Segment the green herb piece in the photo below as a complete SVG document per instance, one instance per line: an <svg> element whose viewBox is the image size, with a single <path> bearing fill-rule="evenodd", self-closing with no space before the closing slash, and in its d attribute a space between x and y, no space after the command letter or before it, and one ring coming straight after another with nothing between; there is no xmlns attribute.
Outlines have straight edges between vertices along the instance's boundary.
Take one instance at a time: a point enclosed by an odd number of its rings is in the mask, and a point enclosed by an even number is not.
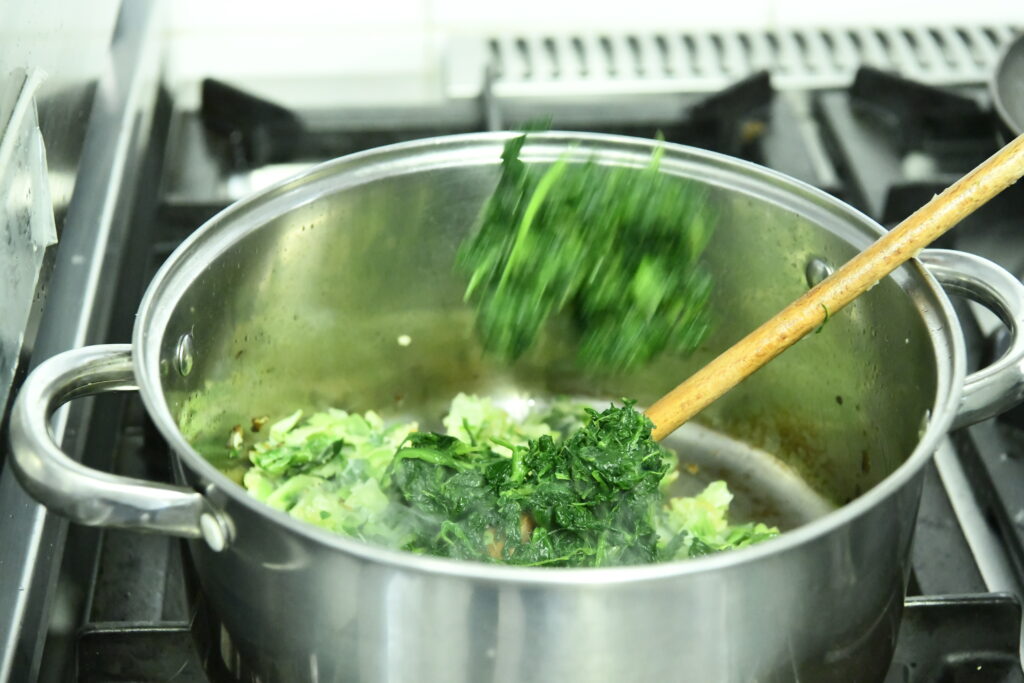
<svg viewBox="0 0 1024 683"><path fill-rule="evenodd" d="M815 330L815 334L820 334L823 329L830 318L830 314L829 310L825 304L820 304L820 305L824 312L824 317L822 322L820 326Z"/></svg>
<svg viewBox="0 0 1024 683"><path fill-rule="evenodd" d="M564 311L572 315L580 334L579 361L593 370L618 371L641 366L663 351L682 355L693 351L706 336L710 323L708 302L712 280L700 260L712 232L712 217L697 184L659 171L662 148L656 150L647 168L639 169L603 166L595 162L571 163L564 158L548 166L525 164L519 156L527 136L511 138L503 150L501 178L481 215L479 229L460 246L456 268L468 278L465 297L477 307L477 325L485 348L508 362L516 359L534 344L546 320Z"/></svg>
<svg viewBox="0 0 1024 683"><path fill-rule="evenodd" d="M425 523L422 545L410 548L421 552L485 561L498 560L517 565L602 566L652 562L658 560L656 520L662 501L659 485L669 468L664 450L650 439L651 422L629 404L600 413L587 409L587 424L560 443L547 434L518 448L507 458L446 436L418 434L396 455L391 476L402 498ZM429 534L441 519L441 533Z"/></svg>

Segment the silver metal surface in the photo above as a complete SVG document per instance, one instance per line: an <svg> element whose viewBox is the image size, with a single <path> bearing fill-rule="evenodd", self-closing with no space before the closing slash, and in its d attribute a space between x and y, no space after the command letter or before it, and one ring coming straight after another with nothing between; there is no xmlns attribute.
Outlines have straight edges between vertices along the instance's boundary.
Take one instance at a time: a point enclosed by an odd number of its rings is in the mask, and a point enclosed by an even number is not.
<svg viewBox="0 0 1024 683"><path fill-rule="evenodd" d="M34 93L39 129L45 148L50 194L59 229L77 183L97 86L110 67L111 46L120 9L120 0L97 0L85 6L69 5L59 0L37 0L29 4L16 0L0 0L3 36L0 42L0 101L13 96L20 87L19 75L35 73L42 79Z"/></svg>
<svg viewBox="0 0 1024 683"><path fill-rule="evenodd" d="M1024 132L1024 35L1005 45L993 78L989 79L993 105L1005 124L1015 136Z"/></svg>
<svg viewBox="0 0 1024 683"><path fill-rule="evenodd" d="M46 76L37 68L30 71L22 69L11 74L8 92L9 103L0 102L0 242L6 246L0 250L0 379L0 406L6 406L26 334L30 315L37 304L36 293L40 278L46 248L58 241L49 187L44 144L37 117L35 95Z"/></svg>
<svg viewBox="0 0 1024 683"><path fill-rule="evenodd" d="M77 179L89 117L97 84L107 66L108 51L120 0L99 0L88 7L67 7L58 0L24 3L13 0L0 0L3 38L0 42L0 242L5 246L0 255L0 269L3 285L0 289L0 406L6 407L18 366L30 356L53 259L48 246L56 242Z"/></svg>
<svg viewBox="0 0 1024 683"><path fill-rule="evenodd" d="M805 274L808 286L812 288L830 276L834 271L834 267L829 263L823 259L815 257L808 261L805 271Z"/></svg>
<svg viewBox="0 0 1024 683"><path fill-rule="evenodd" d="M194 363L194 342L191 333L185 333L179 339L175 355L175 367L182 376L186 376L190 374Z"/></svg>
<svg viewBox="0 0 1024 683"><path fill-rule="evenodd" d="M58 407L73 399L104 392L134 390L131 347L127 344L90 346L65 352L49 359L36 368L23 385L13 408L10 422L11 464L23 486L38 500L52 510L79 524L151 531L189 538L202 538L204 529L211 533L214 547L223 549L225 536L216 511L206 504L202 495L190 489L151 483L91 470L69 458L52 439L49 432L49 418Z"/></svg>
<svg viewBox="0 0 1024 683"><path fill-rule="evenodd" d="M848 87L859 65L873 66L933 85L967 84L988 81L999 52L1013 37L1020 26L913 26L769 29L765 31L726 29L718 31L668 32L657 31L590 34L505 34L484 38L466 37L452 41L446 60L447 92L452 97L474 97L482 93L481 75L489 64L494 70L493 92L499 97L570 96L578 97L667 92L689 93L717 91L759 70L769 70L774 86L781 90Z"/></svg>
<svg viewBox="0 0 1024 683"><path fill-rule="evenodd" d="M966 426L994 416L1019 403L1024 397L1024 292L1020 281L1004 269L983 258L962 252L933 249L922 253L919 258L942 285L951 293L961 295L984 306L997 315L1010 330L1010 342L1005 354L990 365L968 376L965 381L954 427Z"/></svg>
<svg viewBox="0 0 1024 683"><path fill-rule="evenodd" d="M801 514L780 538L748 549L676 563L590 570L503 567L412 555L364 544L297 521L250 498L234 481L239 465L223 445L230 430L257 415L276 416L327 405L420 417L427 428L456 391L634 397L645 404L806 289L805 265L811 256L842 262L879 236L883 229L832 197L765 169L708 152L667 144L661 170L703 184L720 220L708 254L719 317L704 350L627 376L589 378L574 369L571 327L556 321L536 349L510 369L493 363L480 349L451 259L493 187L506 134L480 134L407 143L336 160L224 210L186 241L164 265L142 300L134 336L134 374L147 410L178 456L178 476L231 521L232 542L223 553L192 543L201 581L241 656L268 681L672 680L848 680L850 670L871 681L886 670L902 605L922 468L954 419L965 374L963 341L950 303L934 279L915 262L902 268L704 413L682 448L705 453L735 482L746 462L748 476L801 482ZM588 161L645 168L655 142L613 136L547 133L531 137L522 154L529 164ZM196 362L187 377L172 369L183 333L193 335Z"/></svg>
<svg viewBox="0 0 1024 683"><path fill-rule="evenodd" d="M36 66L51 74L35 95L46 152L50 194L62 240L54 257L53 276L44 288L45 306L40 306L23 355L37 365L49 356L96 341L106 328L119 253L115 245L123 236L142 149L147 141L157 83L160 48L157 3L144 1L127 3L122 12L118 1L70 5L60 2L18 3L0 2L5 39L0 42L0 63L4 76L10 68ZM32 681L37 677L53 592L52 588L61 560L67 521L50 514L23 491L10 467L5 467L0 480L0 681ZM71 410L59 410L53 423L53 437L78 458L87 433L88 406L79 404Z"/></svg>

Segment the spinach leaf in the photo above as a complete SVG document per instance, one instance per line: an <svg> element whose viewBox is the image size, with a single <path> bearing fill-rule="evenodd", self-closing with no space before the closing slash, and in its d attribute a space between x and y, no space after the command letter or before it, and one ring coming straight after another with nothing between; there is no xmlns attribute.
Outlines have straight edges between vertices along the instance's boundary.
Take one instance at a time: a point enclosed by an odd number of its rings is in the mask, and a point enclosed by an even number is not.
<svg viewBox="0 0 1024 683"><path fill-rule="evenodd" d="M273 424L266 440L253 444L248 452L251 466L242 479L250 494L298 519L369 542L418 553L471 560L533 566L610 566L682 559L756 543L775 536L779 532L762 524L729 525L727 514L732 497L724 482L713 482L698 496L668 498L664 489L677 476L675 455L650 439L651 422L628 401L600 412L561 399L517 421L491 399L461 394L454 399L445 422L448 434L418 432L414 423L387 425L374 412L359 415L333 409L303 418L300 412Z"/></svg>
<svg viewBox="0 0 1024 683"><path fill-rule="evenodd" d="M708 332L711 277L700 261L715 222L697 184L660 171L661 147L644 169L603 166L597 162L571 163L565 158L546 166L524 163L520 158L526 135L509 139L502 154L502 171L497 187L482 211L478 228L460 247L455 268L468 278L465 296L476 305L478 329L485 348L507 361L515 360L534 344L545 321L562 311L569 313L578 326L580 337L579 361L588 369L618 371L641 366L663 351L685 355L697 348Z"/></svg>

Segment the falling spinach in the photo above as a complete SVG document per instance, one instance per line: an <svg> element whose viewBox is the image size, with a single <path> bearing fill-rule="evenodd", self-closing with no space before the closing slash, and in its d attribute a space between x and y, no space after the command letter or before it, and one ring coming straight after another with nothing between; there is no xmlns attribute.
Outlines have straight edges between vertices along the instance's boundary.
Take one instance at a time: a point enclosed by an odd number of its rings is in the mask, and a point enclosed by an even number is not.
<svg viewBox="0 0 1024 683"><path fill-rule="evenodd" d="M641 366L663 351L680 354L692 352L706 336L710 323L708 303L712 280L700 260L713 230L713 218L698 184L660 171L663 148L657 146L646 168L610 167L593 160L575 164L564 157L550 165L526 164L520 157L527 136L512 137L503 148L500 181L482 212L478 229L461 245L455 267L468 278L465 295L477 308L477 326L485 348L505 361L513 361L533 346L546 320L565 311L576 321L580 336L579 361L590 370L619 371Z"/></svg>

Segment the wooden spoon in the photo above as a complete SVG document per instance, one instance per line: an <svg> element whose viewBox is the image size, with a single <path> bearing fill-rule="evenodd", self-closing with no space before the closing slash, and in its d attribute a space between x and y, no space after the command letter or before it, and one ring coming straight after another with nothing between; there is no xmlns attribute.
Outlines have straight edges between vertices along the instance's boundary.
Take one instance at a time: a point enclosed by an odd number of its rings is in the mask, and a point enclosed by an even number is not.
<svg viewBox="0 0 1024 683"><path fill-rule="evenodd" d="M1024 135L1021 135L930 201L836 271L649 407L646 413L655 426L651 437L661 440L722 395L838 312L849 303L992 198L1024 175Z"/></svg>

